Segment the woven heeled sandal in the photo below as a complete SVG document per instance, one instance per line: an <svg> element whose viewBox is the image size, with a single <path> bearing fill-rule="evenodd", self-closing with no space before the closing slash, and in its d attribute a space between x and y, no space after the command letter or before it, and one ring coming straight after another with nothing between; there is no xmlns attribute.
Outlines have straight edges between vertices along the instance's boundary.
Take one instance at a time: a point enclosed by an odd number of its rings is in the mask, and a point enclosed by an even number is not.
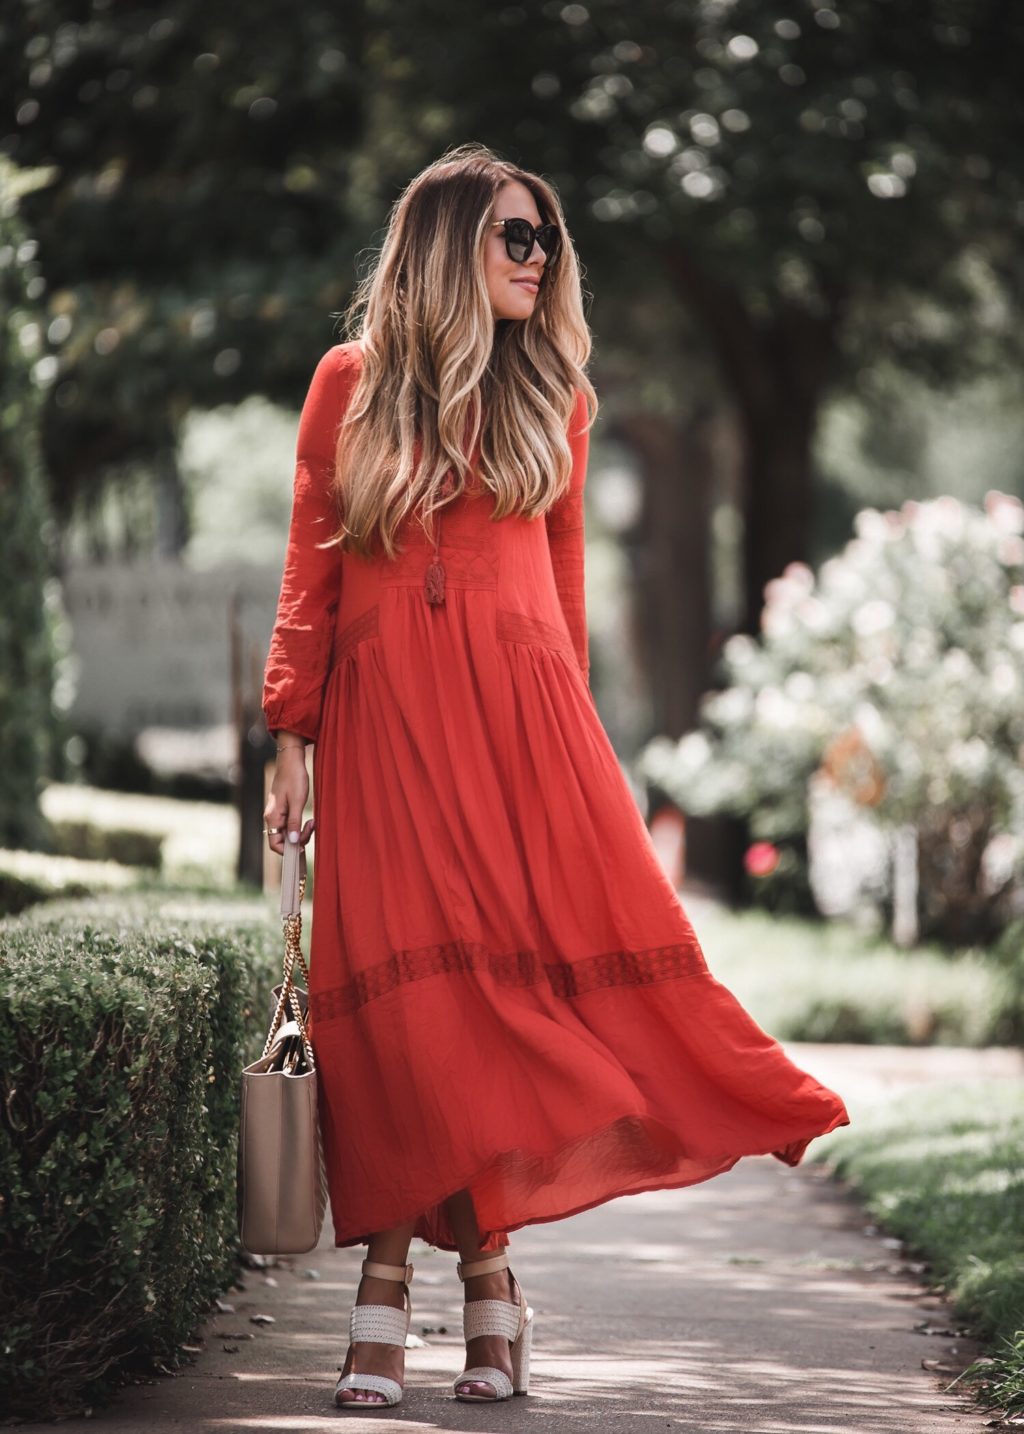
<svg viewBox="0 0 1024 1434"><path fill-rule="evenodd" d="M413 1274L413 1265L397 1266L366 1260L362 1261L362 1274L401 1283L404 1290L404 1310L378 1304L354 1305L350 1315L350 1345L345 1363L347 1367L352 1355L352 1348L356 1342L386 1343L405 1347L411 1316L411 1300L409 1287ZM395 1406L401 1401L403 1390L399 1382L389 1377L367 1373L343 1373L336 1384L333 1401L340 1409L366 1411ZM366 1390L384 1395L383 1400L342 1400L339 1395L346 1389Z"/></svg>
<svg viewBox="0 0 1024 1434"><path fill-rule="evenodd" d="M522 1290L512 1276L519 1304L497 1299L485 1299L466 1302L463 1312L464 1335L467 1342L480 1336L501 1335L508 1339L511 1347L512 1379L500 1368L483 1366L465 1369L454 1382L455 1398L465 1402L492 1402L528 1392L530 1355L534 1323L534 1310L527 1305ZM504 1253L466 1264L460 1262L457 1267L460 1280L509 1268L508 1255ZM495 1393L461 1392L459 1387L471 1382L482 1382L491 1386Z"/></svg>

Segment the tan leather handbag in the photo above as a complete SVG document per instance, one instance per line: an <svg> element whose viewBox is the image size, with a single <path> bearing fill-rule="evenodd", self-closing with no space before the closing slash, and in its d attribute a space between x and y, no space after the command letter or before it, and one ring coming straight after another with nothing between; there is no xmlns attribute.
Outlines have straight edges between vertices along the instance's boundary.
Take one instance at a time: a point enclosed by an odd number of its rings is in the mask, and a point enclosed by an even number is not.
<svg viewBox="0 0 1024 1434"><path fill-rule="evenodd" d="M301 947L301 902L306 883L306 854L303 846L285 842L282 870L281 913L285 937L284 980L275 990L275 1005L262 1057L242 1070L238 1167L238 1217L241 1246L251 1253L263 1255L302 1253L313 1249L319 1241L327 1200L327 1184L317 1106L317 1078L314 1053L307 1031L308 991L295 984L295 968L298 964L308 984L309 973Z"/></svg>

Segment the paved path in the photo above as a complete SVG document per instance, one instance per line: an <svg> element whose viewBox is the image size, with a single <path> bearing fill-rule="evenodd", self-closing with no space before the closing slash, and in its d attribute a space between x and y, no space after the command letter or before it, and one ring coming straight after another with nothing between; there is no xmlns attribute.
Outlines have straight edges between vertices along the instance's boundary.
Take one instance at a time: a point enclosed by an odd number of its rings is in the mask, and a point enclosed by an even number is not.
<svg viewBox="0 0 1024 1434"><path fill-rule="evenodd" d="M928 1291L892 1243L872 1231L856 1202L815 1162L789 1169L770 1157L745 1158L723 1176L687 1189L630 1197L562 1222L514 1234L515 1269L537 1312L531 1396L495 1407L458 1404L447 1391L461 1364L460 1292L452 1254L414 1248L413 1330L425 1343L408 1352L406 1398L395 1412L356 1415L333 1411L329 1398L341 1359L362 1250L334 1250L329 1229L320 1250L266 1274L249 1272L246 1290L230 1295L236 1310L208 1321L197 1362L176 1377L124 1390L96 1419L63 1422L62 1434L158 1434L183 1428L201 1434L316 1430L340 1423L362 1434L371 1429L603 1431L642 1434L668 1429L696 1434L890 1434L972 1434L986 1423L962 1393L944 1390L950 1378L922 1368L922 1360L938 1360L959 1372L978 1350L969 1340L918 1334L915 1324L950 1325L949 1309ZM1024 1065L1019 1052L963 1052L786 1044L793 1059L842 1091L851 1110L910 1082L980 1075L1019 1079ZM273 1326L249 1322L259 1312L273 1316Z"/></svg>

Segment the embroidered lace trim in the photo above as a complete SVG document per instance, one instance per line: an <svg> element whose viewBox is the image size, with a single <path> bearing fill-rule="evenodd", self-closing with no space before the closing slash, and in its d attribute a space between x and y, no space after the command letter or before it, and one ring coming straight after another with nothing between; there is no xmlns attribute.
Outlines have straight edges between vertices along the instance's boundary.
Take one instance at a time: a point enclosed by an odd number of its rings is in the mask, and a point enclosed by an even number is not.
<svg viewBox="0 0 1024 1434"><path fill-rule="evenodd" d="M485 972L500 986L527 987L547 982L553 994L568 1000L606 988L636 986L709 974L706 962L695 937L692 943L681 943L638 951L606 952L574 962L545 962L538 951L531 950L494 954L480 943L454 941L393 953L383 961L354 975L348 983L309 995L310 1010L314 1021L328 1021L352 1014L367 1004L407 983L437 975Z"/></svg>
<svg viewBox="0 0 1024 1434"><path fill-rule="evenodd" d="M332 668L342 661L362 641L379 633L379 604L374 604L346 625L336 636L330 665Z"/></svg>
<svg viewBox="0 0 1024 1434"><path fill-rule="evenodd" d="M446 585L465 588L493 589L497 587L499 562L494 540L485 545L478 536L452 535L439 543L440 558L445 570ZM382 567L380 582L382 587L417 586L422 583L426 569L432 558L433 548L417 542Z"/></svg>
<svg viewBox="0 0 1024 1434"><path fill-rule="evenodd" d="M511 610L496 609L496 636L502 640L543 646L560 652L572 662L576 660L573 644L568 634L558 627L543 620Z"/></svg>

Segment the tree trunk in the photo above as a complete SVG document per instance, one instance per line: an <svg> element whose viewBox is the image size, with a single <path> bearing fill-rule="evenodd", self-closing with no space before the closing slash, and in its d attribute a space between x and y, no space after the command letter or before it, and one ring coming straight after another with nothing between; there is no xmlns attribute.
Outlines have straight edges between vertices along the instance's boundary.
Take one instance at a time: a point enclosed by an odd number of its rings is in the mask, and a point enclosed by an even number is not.
<svg viewBox="0 0 1024 1434"><path fill-rule="evenodd" d="M743 449L741 488L743 496L743 556L744 630L758 634L766 584L780 575L790 561L810 561L814 489L811 453L819 394L807 395L779 375L773 402L767 410L758 405L741 411Z"/></svg>
<svg viewBox="0 0 1024 1434"><path fill-rule="evenodd" d="M663 260L686 306L702 323L718 361L725 392L736 408L742 444L741 501L743 513L743 629L758 634L765 585L793 560L808 561L811 555L811 523L814 497L811 449L818 410L832 373L846 294L837 286L822 295L816 312L780 300L766 319L755 317L736 291L701 270L680 245L664 251ZM747 840L744 822L727 820L712 825L719 841L708 852L715 876L723 880L730 897L736 900L743 888L742 853Z"/></svg>
<svg viewBox="0 0 1024 1434"><path fill-rule="evenodd" d="M634 619L637 645L651 695L652 731L677 738L695 725L699 700L708 685L711 614L710 512L713 474L708 445L708 414L683 423L657 415L640 413L618 417L610 425L610 436L626 445L636 456L642 477L644 498L641 522L628 540L635 577Z"/></svg>
<svg viewBox="0 0 1024 1434"><path fill-rule="evenodd" d="M681 248L673 248L663 256L686 305L702 322L718 359L727 394L736 406L744 448L743 479L745 629L757 633L766 582L779 575L790 561L809 561L813 494L811 448L818 411L832 375L845 294L837 288L802 306L780 299L766 318L755 317L736 291L703 272Z"/></svg>
<svg viewBox="0 0 1024 1434"><path fill-rule="evenodd" d="M708 687L712 663L712 577L710 520L715 476L711 437L712 417L706 411L684 422L649 414L625 415L610 423L610 436L622 442L635 454L643 477L644 501L640 523L626 542L635 579L634 630L641 663L650 688L652 732L676 738L697 726L700 699ZM737 873L743 874L730 822L685 816L685 876L690 884L694 878L713 885L728 899L736 899ZM647 789L648 809L655 812L672 797L650 784Z"/></svg>
<svg viewBox="0 0 1024 1434"><path fill-rule="evenodd" d="M265 803L265 770L276 745L267 732L261 709L262 673L262 649L250 640L240 617L240 604L237 594L232 597L229 613L229 638L232 697L232 718L237 741L234 792L234 804L239 816L239 844L236 869L238 881L263 889L266 839L263 833L263 811Z"/></svg>
<svg viewBox="0 0 1024 1434"><path fill-rule="evenodd" d="M189 539L189 525L182 476L179 468L176 449L168 445L154 456L152 467L154 480L155 532L155 551L157 555L178 558Z"/></svg>

